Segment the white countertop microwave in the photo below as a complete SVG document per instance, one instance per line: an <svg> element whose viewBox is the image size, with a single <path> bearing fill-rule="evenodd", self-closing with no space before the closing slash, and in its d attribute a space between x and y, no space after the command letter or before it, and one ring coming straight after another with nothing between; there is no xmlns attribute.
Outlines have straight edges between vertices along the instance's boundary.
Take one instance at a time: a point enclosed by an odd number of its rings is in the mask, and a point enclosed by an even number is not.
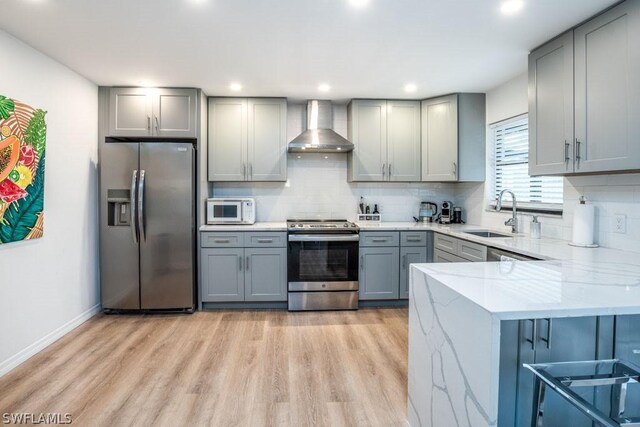
<svg viewBox="0 0 640 427"><path fill-rule="evenodd" d="M256 220L256 207L255 200L251 198L209 198L207 201L206 212L207 210L207 224L254 224Z"/></svg>

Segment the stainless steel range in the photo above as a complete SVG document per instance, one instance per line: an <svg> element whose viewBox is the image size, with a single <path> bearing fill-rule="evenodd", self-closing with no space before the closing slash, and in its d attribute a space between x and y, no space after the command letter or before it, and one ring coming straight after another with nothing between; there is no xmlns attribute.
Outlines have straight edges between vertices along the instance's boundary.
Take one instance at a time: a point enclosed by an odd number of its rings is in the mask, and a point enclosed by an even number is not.
<svg viewBox="0 0 640 427"><path fill-rule="evenodd" d="M288 307L290 311L319 310L354 310L358 308L358 273L359 229L356 224L343 220L288 220Z"/></svg>

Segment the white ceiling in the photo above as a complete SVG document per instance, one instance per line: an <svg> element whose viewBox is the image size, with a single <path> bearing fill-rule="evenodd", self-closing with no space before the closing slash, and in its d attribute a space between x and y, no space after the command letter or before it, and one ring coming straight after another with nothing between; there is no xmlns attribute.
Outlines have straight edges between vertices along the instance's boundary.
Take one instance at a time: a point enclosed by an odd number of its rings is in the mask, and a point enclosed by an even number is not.
<svg viewBox="0 0 640 427"><path fill-rule="evenodd" d="M200 87L209 95L285 96L295 99L319 97L340 100L354 97L417 98L458 91L485 91L524 71L529 50L610 5L617 0L525 0L525 8L513 17L500 14L500 0L372 0L364 7L354 8L348 0L0 0L2 18L0 27L101 85L141 85ZM332 86L328 94L320 94L316 88L324 81ZM417 84L416 93L406 94L402 88L409 82ZM231 82L242 82L242 92L231 92L228 87ZM2 66L11 66L5 59Z"/></svg>

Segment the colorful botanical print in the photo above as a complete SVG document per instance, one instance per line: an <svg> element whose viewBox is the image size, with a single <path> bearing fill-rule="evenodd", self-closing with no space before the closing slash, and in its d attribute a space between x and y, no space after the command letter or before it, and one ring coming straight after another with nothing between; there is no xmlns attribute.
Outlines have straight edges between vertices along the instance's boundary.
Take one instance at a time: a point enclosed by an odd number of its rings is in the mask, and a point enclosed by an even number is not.
<svg viewBox="0 0 640 427"><path fill-rule="evenodd" d="M0 244L29 239L41 238L43 234L43 219L45 155L46 132L45 112L4 96L0 95Z"/></svg>

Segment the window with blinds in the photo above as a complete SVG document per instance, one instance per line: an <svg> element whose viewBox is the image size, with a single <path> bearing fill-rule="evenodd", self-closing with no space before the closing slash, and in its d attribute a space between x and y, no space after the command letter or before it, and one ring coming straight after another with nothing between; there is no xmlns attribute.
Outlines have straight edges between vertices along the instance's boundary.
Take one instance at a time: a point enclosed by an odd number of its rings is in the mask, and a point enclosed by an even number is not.
<svg viewBox="0 0 640 427"><path fill-rule="evenodd" d="M494 124L491 128L494 145L494 173L493 198L495 199L502 190L509 189L515 193L518 203L530 204L534 207L544 207L544 204L557 209L563 202L563 177L531 177L528 173L528 116L526 114ZM505 202L510 202L510 197L505 196Z"/></svg>

